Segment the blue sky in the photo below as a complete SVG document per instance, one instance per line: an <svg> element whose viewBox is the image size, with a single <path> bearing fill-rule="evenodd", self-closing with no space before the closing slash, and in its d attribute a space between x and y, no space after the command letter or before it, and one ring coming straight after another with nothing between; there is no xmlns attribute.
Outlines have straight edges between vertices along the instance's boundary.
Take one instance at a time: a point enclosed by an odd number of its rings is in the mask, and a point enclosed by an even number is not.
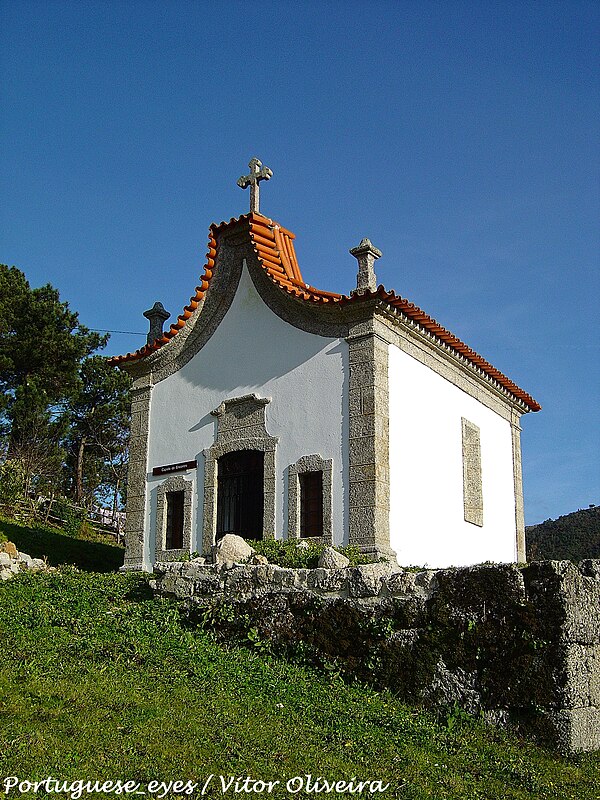
<svg viewBox="0 0 600 800"><path fill-rule="evenodd" d="M273 179L262 187L261 210L296 233L297 254L306 281L321 288L347 292L355 283L356 262L347 251L367 235L384 254L376 266L379 281L421 306L539 400L544 410L522 418L526 517L529 524L600 502L599 370L599 187L600 5L586 2L278 2L20 1L0 5L1 141L0 261L22 268L33 286L51 282L90 328L139 332L112 335L106 354L124 353L143 344L147 324L141 313L159 299L176 317L193 291L205 260L208 224L247 212L249 198L235 184L254 154L274 171Z"/></svg>

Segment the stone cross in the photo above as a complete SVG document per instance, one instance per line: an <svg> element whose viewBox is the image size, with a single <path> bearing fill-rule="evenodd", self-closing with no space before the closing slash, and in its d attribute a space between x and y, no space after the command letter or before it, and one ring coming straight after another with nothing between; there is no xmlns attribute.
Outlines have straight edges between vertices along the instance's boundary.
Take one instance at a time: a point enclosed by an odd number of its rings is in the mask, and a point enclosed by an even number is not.
<svg viewBox="0 0 600 800"><path fill-rule="evenodd" d="M246 176L242 176L238 179L237 184L240 188L244 189L250 186L250 213L259 213L259 182L262 180L268 180L272 177L273 173L271 169L262 165L262 162L256 158L252 158L249 163L250 174Z"/></svg>
<svg viewBox="0 0 600 800"><path fill-rule="evenodd" d="M147 344L150 344L163 335L163 327L164 321L170 317L170 313L166 311L163 305L158 300L152 308L142 313L150 322L150 329L147 338Z"/></svg>
<svg viewBox="0 0 600 800"><path fill-rule="evenodd" d="M357 247L350 249L350 253L357 259L359 268L357 276L357 287L350 294L362 293L367 290L375 292L377 288L376 276L374 269L374 261L382 256L382 252L375 247L368 238L364 238Z"/></svg>

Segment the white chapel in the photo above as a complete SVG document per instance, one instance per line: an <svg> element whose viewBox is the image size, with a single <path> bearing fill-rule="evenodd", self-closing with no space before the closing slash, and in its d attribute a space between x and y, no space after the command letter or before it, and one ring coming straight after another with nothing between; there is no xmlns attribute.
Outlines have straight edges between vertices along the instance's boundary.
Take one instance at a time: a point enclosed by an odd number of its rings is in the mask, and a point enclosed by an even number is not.
<svg viewBox="0 0 600 800"><path fill-rule="evenodd" d="M541 409L537 401L413 303L376 283L374 263L382 255L367 238L350 251L358 263L357 286L348 295L326 292L305 284L294 251L294 234L259 211L259 184L273 173L253 158L249 174L237 182L251 190L251 213L211 226L205 270L188 305L165 333L162 326L169 315L159 302L144 315L151 321L148 342L141 350L111 359L133 377L132 430L127 496L125 569L151 570L156 562L178 560L192 552L206 553L221 536L234 532L249 540L273 537L359 547L365 553L397 559L400 564L436 567L525 560L524 523L519 420L523 414Z"/></svg>

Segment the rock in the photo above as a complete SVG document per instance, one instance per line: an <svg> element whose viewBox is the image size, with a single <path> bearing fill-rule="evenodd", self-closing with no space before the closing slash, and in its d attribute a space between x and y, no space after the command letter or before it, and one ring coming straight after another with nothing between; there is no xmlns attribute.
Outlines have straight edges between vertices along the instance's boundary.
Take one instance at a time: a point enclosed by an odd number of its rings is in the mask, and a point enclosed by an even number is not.
<svg viewBox="0 0 600 800"><path fill-rule="evenodd" d="M198 556L191 559L191 563L199 564L200 565L204 565L206 562L206 558L205 558L201 556Z"/></svg>
<svg viewBox="0 0 600 800"><path fill-rule="evenodd" d="M18 551L14 543L10 542L11 541L7 541L0 544L0 551L6 553L13 558L17 558L18 554Z"/></svg>
<svg viewBox="0 0 600 800"><path fill-rule="evenodd" d="M19 555L18 560L20 564L24 565L24 568L29 568L33 560L31 556L26 553L20 552Z"/></svg>
<svg viewBox="0 0 600 800"><path fill-rule="evenodd" d="M38 571L45 570L47 566L46 562L43 559L35 558L30 561L29 569L36 572Z"/></svg>
<svg viewBox="0 0 600 800"><path fill-rule="evenodd" d="M318 563L318 567L329 569L340 569L348 567L350 563L349 559L345 556L337 551L332 547L326 547L320 557Z"/></svg>
<svg viewBox="0 0 600 800"><path fill-rule="evenodd" d="M212 549L213 563L222 564L229 562L244 562L256 552L242 537L232 534L226 534Z"/></svg>
<svg viewBox="0 0 600 800"><path fill-rule="evenodd" d="M248 563L252 565L266 565L269 563L267 557L263 555L258 553L254 553L249 559Z"/></svg>
<svg viewBox="0 0 600 800"><path fill-rule="evenodd" d="M373 597L378 596L381 590L383 582L391 576L392 572L392 565L388 562L378 562L375 563L359 565L351 569L348 585L349 593L350 598L367 597Z"/></svg>
<svg viewBox="0 0 600 800"><path fill-rule="evenodd" d="M11 558L9 554L4 552L0 552L0 568L10 566L11 562Z"/></svg>
<svg viewBox="0 0 600 800"><path fill-rule="evenodd" d="M0 580L4 581L9 579L11 578L13 574L10 569L3 568L5 569L0 569Z"/></svg>

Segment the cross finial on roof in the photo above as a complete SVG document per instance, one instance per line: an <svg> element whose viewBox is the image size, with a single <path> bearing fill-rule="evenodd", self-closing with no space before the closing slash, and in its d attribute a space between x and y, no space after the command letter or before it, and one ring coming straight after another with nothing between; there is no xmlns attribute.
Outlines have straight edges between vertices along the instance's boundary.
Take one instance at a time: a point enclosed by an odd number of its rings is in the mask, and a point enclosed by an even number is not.
<svg viewBox="0 0 600 800"><path fill-rule="evenodd" d="M256 158L252 158L249 163L250 174L246 176L242 176L238 179L237 184L240 188L244 189L250 186L250 212L259 213L259 182L262 180L269 180L273 174L272 170L267 167L263 166L261 161Z"/></svg>

